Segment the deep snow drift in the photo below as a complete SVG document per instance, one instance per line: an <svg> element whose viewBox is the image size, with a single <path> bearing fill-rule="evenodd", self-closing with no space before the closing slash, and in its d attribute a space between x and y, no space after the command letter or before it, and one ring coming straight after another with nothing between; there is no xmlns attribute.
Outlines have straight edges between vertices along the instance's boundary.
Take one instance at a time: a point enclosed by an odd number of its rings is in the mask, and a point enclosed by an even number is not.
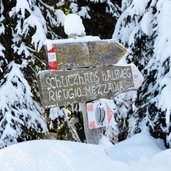
<svg viewBox="0 0 171 171"><path fill-rule="evenodd" d="M10 146L6 148L0 150L0 170L3 171L52 171L56 170L63 171L115 171L113 170L122 171L169 171L171 167L171 149L166 150L163 146L162 142L153 138L145 133L140 133L126 140L115 145L112 145L104 136L98 145L86 144L74 142L53 140L44 140L30 141Z"/></svg>

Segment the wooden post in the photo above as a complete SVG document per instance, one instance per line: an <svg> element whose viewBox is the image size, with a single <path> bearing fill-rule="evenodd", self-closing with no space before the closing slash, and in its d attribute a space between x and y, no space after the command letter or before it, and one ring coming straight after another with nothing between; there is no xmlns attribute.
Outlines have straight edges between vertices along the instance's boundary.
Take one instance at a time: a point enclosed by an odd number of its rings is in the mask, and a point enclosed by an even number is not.
<svg viewBox="0 0 171 171"><path fill-rule="evenodd" d="M101 137L102 137L103 133L103 128L91 129L89 129L88 122L88 117L87 112L86 103L81 103L79 104L83 115L84 130L85 134L87 143L94 144L98 144Z"/></svg>
<svg viewBox="0 0 171 171"><path fill-rule="evenodd" d="M51 71L47 70L39 73L39 85L42 104L45 108L56 106L64 106L70 103L80 103L80 108L82 112L83 116L84 127L86 139L87 143L91 143L96 144L98 143L103 134L103 128L89 129L87 109L86 102L91 101L96 99L105 98L110 99L114 96L123 92L131 90L135 90L139 88L143 81L143 77L135 66L130 65L124 66L110 65L112 66L101 66L94 68L85 68L63 71L65 70Z"/></svg>
<svg viewBox="0 0 171 171"><path fill-rule="evenodd" d="M69 41L54 43L51 49L46 49L48 54L47 56L49 64L57 64L54 66L48 68L51 70L58 69L58 71L46 71L39 74L39 84L41 95L41 99L42 103L45 108L54 106L67 105L64 103L79 103L83 116L84 129L87 143L95 144L99 143L99 141L103 134L103 128L89 129L86 102L87 101L93 100L101 98L110 98L117 94L125 91L134 89L132 77L131 68L124 67L110 66L109 65L117 63L120 59L126 52L126 49L119 44L113 40L100 40L95 39L92 41L83 41L77 42L75 41L71 42ZM70 71L66 71L67 68ZM99 66L95 68L94 66Z"/></svg>

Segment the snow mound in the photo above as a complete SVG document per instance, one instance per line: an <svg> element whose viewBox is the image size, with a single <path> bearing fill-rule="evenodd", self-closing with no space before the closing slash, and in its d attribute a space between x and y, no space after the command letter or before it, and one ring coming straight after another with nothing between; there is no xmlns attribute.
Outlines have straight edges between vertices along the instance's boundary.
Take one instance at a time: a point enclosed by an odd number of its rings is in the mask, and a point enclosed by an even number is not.
<svg viewBox="0 0 171 171"><path fill-rule="evenodd" d="M40 140L36 141L32 141L21 143L7 147L7 148L0 150L0 171L53 171L55 170L64 171L113 171L114 164L112 160L107 156L101 146L97 145L84 144L80 143L63 141L51 140ZM122 163L117 162L117 167L120 168L124 167Z"/></svg>
<svg viewBox="0 0 171 171"><path fill-rule="evenodd" d="M160 140L157 140L152 137L147 133L139 133L141 134L137 134L132 137L117 144L112 147L108 152L109 156L114 160L118 160L124 162L136 161L146 158L150 159L151 157L165 149L164 145L163 144Z"/></svg>
<svg viewBox="0 0 171 171"><path fill-rule="evenodd" d="M69 36L67 37L84 36L85 34L85 29L81 19L80 16L79 16L75 14L70 14L66 16L65 15L64 28L65 33Z"/></svg>
<svg viewBox="0 0 171 171"><path fill-rule="evenodd" d="M99 145L86 144L66 141L50 140L43 140L31 141L25 142L10 146L6 148L0 150L0 171L57 171L55 170L64 171L127 171L166 171L170 170L171 166L171 149L165 150L161 142L153 138L149 134L140 133L126 140L115 145L112 145L104 136L101 140Z"/></svg>

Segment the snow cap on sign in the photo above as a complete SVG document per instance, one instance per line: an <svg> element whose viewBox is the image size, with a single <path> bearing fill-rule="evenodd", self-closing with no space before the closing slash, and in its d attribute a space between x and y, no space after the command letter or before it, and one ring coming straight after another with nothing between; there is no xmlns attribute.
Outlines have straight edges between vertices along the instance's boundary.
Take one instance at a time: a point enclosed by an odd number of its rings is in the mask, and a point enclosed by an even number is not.
<svg viewBox="0 0 171 171"><path fill-rule="evenodd" d="M64 29L65 33L69 36L67 37L70 37L85 36L86 35L85 32L85 28L82 22L82 19L76 14L70 14L66 16L65 17L64 25Z"/></svg>

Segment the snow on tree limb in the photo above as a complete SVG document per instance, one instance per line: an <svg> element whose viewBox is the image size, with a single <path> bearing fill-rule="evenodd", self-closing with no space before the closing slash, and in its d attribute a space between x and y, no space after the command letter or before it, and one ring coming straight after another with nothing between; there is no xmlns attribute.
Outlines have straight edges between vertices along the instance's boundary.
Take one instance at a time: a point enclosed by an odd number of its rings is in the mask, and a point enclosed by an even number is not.
<svg viewBox="0 0 171 171"><path fill-rule="evenodd" d="M27 0L17 0L16 7L16 13L19 13L21 10L22 17L25 18L25 13L26 9L30 14L31 12L31 10L29 4Z"/></svg>
<svg viewBox="0 0 171 171"><path fill-rule="evenodd" d="M25 138L21 135L26 134L22 131L27 131L27 129L32 129L38 132L39 133L45 133L47 132L47 128L42 116L40 115L41 111L38 105L32 98L31 88L30 87L24 77L20 69L21 65L18 65L13 62L9 65L9 69L12 71L10 73L6 74L5 78L5 82L1 85L0 94L1 92L0 101L0 113L1 117L0 122L0 148L4 147L4 146L18 142L19 138L24 140ZM31 134L29 135L31 139Z"/></svg>

